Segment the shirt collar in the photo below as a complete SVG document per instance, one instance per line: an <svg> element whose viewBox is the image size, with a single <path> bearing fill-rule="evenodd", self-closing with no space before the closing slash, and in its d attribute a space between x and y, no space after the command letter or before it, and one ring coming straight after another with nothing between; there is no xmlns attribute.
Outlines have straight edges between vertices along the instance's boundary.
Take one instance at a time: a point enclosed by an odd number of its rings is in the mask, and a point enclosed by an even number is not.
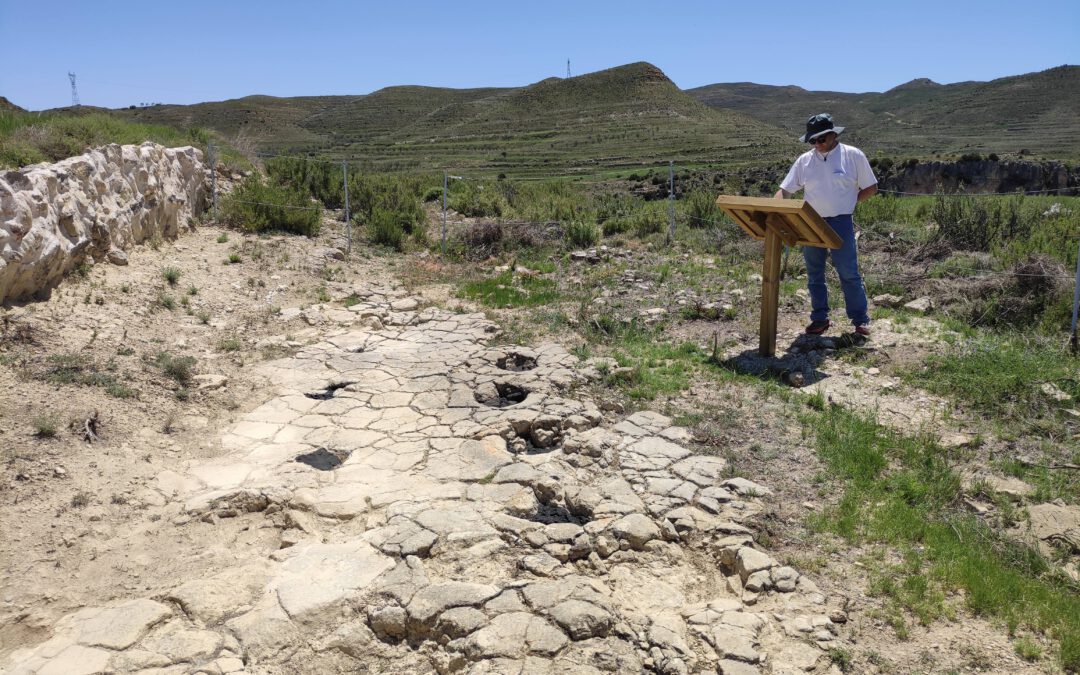
<svg viewBox="0 0 1080 675"><path fill-rule="evenodd" d="M819 160L827 161L827 158L832 156L836 154L840 150L841 144L839 140L834 148L827 153L823 153L818 150L816 146L813 148L812 152Z"/></svg>

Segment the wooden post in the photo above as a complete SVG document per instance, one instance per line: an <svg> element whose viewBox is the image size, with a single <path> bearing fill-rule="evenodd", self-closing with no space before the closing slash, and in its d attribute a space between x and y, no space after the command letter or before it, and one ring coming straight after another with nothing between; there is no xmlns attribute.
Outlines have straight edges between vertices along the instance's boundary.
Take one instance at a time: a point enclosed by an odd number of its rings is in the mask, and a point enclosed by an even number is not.
<svg viewBox="0 0 1080 675"><path fill-rule="evenodd" d="M778 310L779 288L781 266L782 240L775 228L767 227L765 237L765 247L762 277L762 301L760 323L759 352L760 356L771 357L775 355Z"/></svg>
<svg viewBox="0 0 1080 675"><path fill-rule="evenodd" d="M764 259L762 271L762 297L759 342L760 356L771 357L775 355L780 282L783 246L812 246L836 249L842 247L843 241L821 217L804 201L720 195L715 203L750 236L765 243Z"/></svg>

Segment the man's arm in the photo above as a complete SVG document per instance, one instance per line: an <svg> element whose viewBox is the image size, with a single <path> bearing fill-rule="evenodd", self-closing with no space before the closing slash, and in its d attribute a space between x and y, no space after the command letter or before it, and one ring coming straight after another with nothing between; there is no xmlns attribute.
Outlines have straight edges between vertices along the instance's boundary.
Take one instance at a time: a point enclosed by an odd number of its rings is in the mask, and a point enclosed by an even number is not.
<svg viewBox="0 0 1080 675"><path fill-rule="evenodd" d="M876 183L859 191L857 195L857 203L860 203L876 194L879 191Z"/></svg>
<svg viewBox="0 0 1080 675"><path fill-rule="evenodd" d="M793 193L788 192L781 188L775 193L774 198L777 199L783 199L790 198Z"/></svg>

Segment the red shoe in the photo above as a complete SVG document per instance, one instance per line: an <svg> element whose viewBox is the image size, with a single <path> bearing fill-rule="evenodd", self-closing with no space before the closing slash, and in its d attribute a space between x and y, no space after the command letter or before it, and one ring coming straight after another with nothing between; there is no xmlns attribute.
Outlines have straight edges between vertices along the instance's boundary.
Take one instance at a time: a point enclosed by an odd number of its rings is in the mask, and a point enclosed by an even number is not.
<svg viewBox="0 0 1080 675"><path fill-rule="evenodd" d="M870 331L869 324L860 324L855 326L854 331L855 334L865 337L870 337Z"/></svg>
<svg viewBox="0 0 1080 675"><path fill-rule="evenodd" d="M807 326L805 330L805 333L813 335L820 335L826 332L831 327L831 323L828 319L824 320L814 321Z"/></svg>

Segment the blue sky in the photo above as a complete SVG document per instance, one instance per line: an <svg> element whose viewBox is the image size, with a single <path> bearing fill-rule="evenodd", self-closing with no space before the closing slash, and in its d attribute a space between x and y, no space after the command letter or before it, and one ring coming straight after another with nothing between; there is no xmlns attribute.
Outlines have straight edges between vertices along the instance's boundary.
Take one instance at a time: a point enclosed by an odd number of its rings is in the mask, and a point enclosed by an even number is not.
<svg viewBox="0 0 1080 675"><path fill-rule="evenodd" d="M825 2L766 0L665 3L660 1L428 2L404 0L374 2L189 0L185 2L102 0L36 2L0 0L0 94L26 108L37 110L70 104L69 71L75 71L82 104L118 107L148 102L189 103L261 94L283 96L369 93L385 86L411 84L451 87L518 86L565 74L567 58L575 75L638 61L653 62L683 89L714 83L744 81L851 92L882 91L920 76L944 83L997 78L1080 62L1080 0L983 1Z"/></svg>

